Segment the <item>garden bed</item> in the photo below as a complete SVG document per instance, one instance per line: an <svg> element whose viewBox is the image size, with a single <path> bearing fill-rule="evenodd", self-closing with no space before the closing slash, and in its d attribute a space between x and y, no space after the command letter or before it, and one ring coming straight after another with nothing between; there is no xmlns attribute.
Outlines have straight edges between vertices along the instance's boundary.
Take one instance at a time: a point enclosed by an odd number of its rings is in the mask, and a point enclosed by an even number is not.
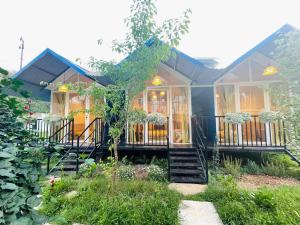
<svg viewBox="0 0 300 225"><path fill-rule="evenodd" d="M257 189L261 187L268 187L287 186L297 186L297 184L300 188L300 181L296 179L292 178L288 178L272 176L264 175L244 175L239 178L239 179L237 183L238 187L244 189Z"/></svg>

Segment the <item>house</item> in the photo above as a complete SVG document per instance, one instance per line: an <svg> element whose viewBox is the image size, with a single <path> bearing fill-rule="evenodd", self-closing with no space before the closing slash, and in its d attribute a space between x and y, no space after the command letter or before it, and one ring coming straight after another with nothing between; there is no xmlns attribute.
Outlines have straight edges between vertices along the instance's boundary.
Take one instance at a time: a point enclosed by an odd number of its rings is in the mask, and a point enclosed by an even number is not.
<svg viewBox="0 0 300 225"><path fill-rule="evenodd" d="M153 79L147 82L146 89L136 97L133 108L142 109L148 113L159 112L168 119L164 125L144 124L137 124L133 130L127 130L123 143L125 151L131 151L139 148L145 150L155 147L160 150L165 151L164 147L175 150L169 154L171 171L175 171L174 177L184 174L183 170L191 174L198 173L199 165L191 168L185 167L181 168L178 163L186 163L201 162L200 168L205 168L205 157L202 150L206 149L211 150L213 143L217 143L221 150L246 151L286 151L284 128L282 120L271 124L260 121L258 114L264 111L270 111L275 107L269 94L267 88L279 82L283 82L279 75L263 76L264 69L269 66L276 67L277 63L272 58L271 54L275 47L275 42L279 35L295 30L291 26L285 25L235 61L225 69L208 68L205 64L175 49L175 56L165 62L161 62ZM46 49L15 75L15 79L23 81L24 85L34 96L51 102L51 114L66 116L72 112L91 108L94 103L90 97L80 96L76 93L56 88L58 83L72 83L80 81L88 83L96 82L104 88L110 81L107 77L89 71L73 63L50 49ZM73 123L66 126L67 122L61 124L65 129L56 128L60 131L68 132L78 139L77 145L84 146L82 142L89 142L91 135L95 135L95 127L100 127L93 124L95 120L94 115L81 112L74 115ZM230 112L247 112L251 114L251 118L243 124L231 124L226 122L225 114ZM194 179L185 179L181 177L180 182L194 182ZM47 82L47 87L41 87L40 82ZM182 156L188 156L191 160L186 159ZM87 126L92 123L93 129ZM101 135L105 132L101 127ZM64 138L66 134L58 134ZM203 172L202 178L206 176Z"/></svg>

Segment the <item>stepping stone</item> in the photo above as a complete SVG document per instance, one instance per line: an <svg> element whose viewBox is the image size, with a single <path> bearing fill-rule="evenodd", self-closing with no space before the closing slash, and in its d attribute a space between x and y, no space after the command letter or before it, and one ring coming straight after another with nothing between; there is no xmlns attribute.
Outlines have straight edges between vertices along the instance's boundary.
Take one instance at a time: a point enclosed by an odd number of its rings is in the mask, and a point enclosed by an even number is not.
<svg viewBox="0 0 300 225"><path fill-rule="evenodd" d="M169 189L174 190L184 195L192 195L204 192L206 190L207 186L207 185L198 184L182 183L171 183L168 185Z"/></svg>
<svg viewBox="0 0 300 225"><path fill-rule="evenodd" d="M180 205L179 210L179 216L180 224L183 225L223 225L223 224L214 206L211 202L201 202L197 201L183 200Z"/></svg>

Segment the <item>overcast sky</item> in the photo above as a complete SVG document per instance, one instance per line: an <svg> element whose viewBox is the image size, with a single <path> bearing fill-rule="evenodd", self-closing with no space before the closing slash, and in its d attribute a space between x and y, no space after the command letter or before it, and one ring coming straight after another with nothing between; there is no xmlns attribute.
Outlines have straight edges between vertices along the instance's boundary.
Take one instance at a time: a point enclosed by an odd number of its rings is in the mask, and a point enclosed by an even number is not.
<svg viewBox="0 0 300 225"><path fill-rule="evenodd" d="M18 0L0 0L0 7L0 66L12 70L18 70L20 61L19 39L21 35L25 41L24 58L24 65L48 47L74 62L76 58L82 59L82 66L86 65L90 56L108 60L112 59L119 60L121 56L111 53L111 40L123 38L126 30L123 20L129 13L130 0ZM193 57L216 57L220 62L220 67L224 67L258 43L283 25L288 23L300 29L300 0L294 0L162 0L157 0L158 12L158 22L171 17L180 17L185 8L191 8L192 12L190 32L182 40L178 49ZM96 42L100 38L104 40L103 45L99 47Z"/></svg>

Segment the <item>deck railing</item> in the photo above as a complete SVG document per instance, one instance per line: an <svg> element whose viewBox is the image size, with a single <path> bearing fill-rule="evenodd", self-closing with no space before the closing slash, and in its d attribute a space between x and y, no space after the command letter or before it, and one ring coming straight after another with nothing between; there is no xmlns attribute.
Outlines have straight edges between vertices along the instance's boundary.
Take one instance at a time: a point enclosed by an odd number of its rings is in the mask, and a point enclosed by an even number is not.
<svg viewBox="0 0 300 225"><path fill-rule="evenodd" d="M54 138L56 139L60 139L60 143L64 142L64 141L68 142L71 138L71 137L65 135L69 134L72 129L72 127L70 126L66 126L66 124L70 124L70 120L66 119L63 119L58 121L52 122L46 121L43 119L37 119L25 124L25 128L36 136L41 140L44 141L48 141L49 137L53 136L51 140L49 141L55 142ZM65 139L60 138L65 136ZM64 128L65 129L61 130L63 126Z"/></svg>
<svg viewBox="0 0 300 225"><path fill-rule="evenodd" d="M127 134L127 144L133 145L148 146L169 146L169 118L167 118L165 123L161 125L159 125L148 122L136 124L132 124L128 125Z"/></svg>
<svg viewBox="0 0 300 225"><path fill-rule="evenodd" d="M286 148L286 138L284 122L283 120L277 120L270 122L263 122L259 116L251 116L250 120L240 124L227 123L224 116L199 116L200 123L203 130L206 136L210 136L214 133L218 145L223 146L260 147L279 147Z"/></svg>

